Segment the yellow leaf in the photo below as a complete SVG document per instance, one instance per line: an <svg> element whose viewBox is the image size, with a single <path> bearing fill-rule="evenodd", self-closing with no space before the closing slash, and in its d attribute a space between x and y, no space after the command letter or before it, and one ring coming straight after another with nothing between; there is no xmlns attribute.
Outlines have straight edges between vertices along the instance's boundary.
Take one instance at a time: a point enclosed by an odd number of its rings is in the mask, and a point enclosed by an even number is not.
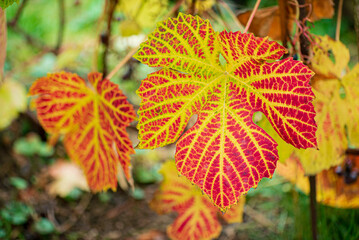
<svg viewBox="0 0 359 240"><path fill-rule="evenodd" d="M0 129L6 128L14 119L18 116L19 112L26 110L26 100L27 102L26 92L23 86L17 82L11 81L7 81L0 86L0 104L1 108L0 113Z"/></svg>
<svg viewBox="0 0 359 240"><path fill-rule="evenodd" d="M333 40L327 36L322 37L315 37L315 44L313 48L313 53L314 55L311 62L313 69L317 75L321 75L325 78L341 78L348 63L350 58L349 51L344 44L338 41Z"/></svg>
<svg viewBox="0 0 359 240"><path fill-rule="evenodd" d="M339 176L335 171L335 167L325 170L317 174L316 180L317 194L317 201L330 206L340 208L359 208L359 180L357 180L353 183L349 184L345 182L345 176ZM299 159L293 157L288 159L285 164L279 163L277 169L277 173L290 181L295 184L302 191L306 194L310 193L309 192L309 181L307 176L305 176L303 169L299 163ZM354 166L358 166L359 162L359 158L351 156Z"/></svg>
<svg viewBox="0 0 359 240"><path fill-rule="evenodd" d="M299 157L304 169L305 173L310 175L315 174L323 170L339 164L343 161L343 154L347 146L347 141L345 133L345 119L341 116L345 116L345 101L342 100L339 95L340 85L339 81L335 80L327 80L315 83L317 87L326 93L324 94L318 91L315 91L316 98L313 103L317 114L315 119L318 125L317 136L319 150L312 149L302 150L296 149L295 154Z"/></svg>

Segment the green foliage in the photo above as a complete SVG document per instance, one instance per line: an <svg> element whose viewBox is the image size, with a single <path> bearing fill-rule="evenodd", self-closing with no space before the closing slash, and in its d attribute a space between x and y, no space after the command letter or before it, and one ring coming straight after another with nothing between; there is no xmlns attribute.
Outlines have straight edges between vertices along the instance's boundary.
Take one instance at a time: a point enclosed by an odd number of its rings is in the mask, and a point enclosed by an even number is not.
<svg viewBox="0 0 359 240"><path fill-rule="evenodd" d="M34 211L31 207L23 203L14 201L9 203L5 206L5 208L0 211L0 215L3 220L8 222L14 225L19 225L23 224L27 222L30 216Z"/></svg>
<svg viewBox="0 0 359 240"><path fill-rule="evenodd" d="M3 9L5 9L11 5L16 2L17 3L19 3L19 0L1 0L0 3L0 7Z"/></svg>
<svg viewBox="0 0 359 240"><path fill-rule="evenodd" d="M14 144L14 149L16 153L21 154L27 156L33 156L36 154L42 157L48 157L52 155L53 155L54 151L53 147L49 146L46 142L42 142L39 136L37 135L30 135L30 136L23 138L18 138Z"/></svg>
<svg viewBox="0 0 359 240"><path fill-rule="evenodd" d="M34 227L36 231L37 232L42 235L44 235L49 234L54 232L55 228L53 224L46 218L41 218L35 223Z"/></svg>
<svg viewBox="0 0 359 240"><path fill-rule="evenodd" d="M28 186L27 181L22 178L18 177L11 177L10 180L11 185L18 189L18 190L22 190L27 188Z"/></svg>

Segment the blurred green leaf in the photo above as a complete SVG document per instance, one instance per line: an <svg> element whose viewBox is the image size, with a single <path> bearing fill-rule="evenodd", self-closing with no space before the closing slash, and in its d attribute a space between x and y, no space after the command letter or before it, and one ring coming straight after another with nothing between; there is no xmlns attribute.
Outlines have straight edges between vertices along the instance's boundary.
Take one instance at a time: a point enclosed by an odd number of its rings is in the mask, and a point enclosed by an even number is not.
<svg viewBox="0 0 359 240"><path fill-rule="evenodd" d="M10 202L0 212L1 217L6 221L10 222L10 223L15 225L19 225L23 224L28 221L28 219L30 216L34 211L31 207L23 203L19 202Z"/></svg>
<svg viewBox="0 0 359 240"><path fill-rule="evenodd" d="M32 134L26 137L17 139L14 144L14 149L16 153L21 154L27 156L32 156L36 154L43 157L47 157L51 156L54 152L54 151L53 147L49 146L46 142L42 142L39 136L37 135Z"/></svg>
<svg viewBox="0 0 359 240"><path fill-rule="evenodd" d="M102 192L98 194L98 197L101 202L106 203L110 201L111 199L111 194L108 192Z"/></svg>
<svg viewBox="0 0 359 240"><path fill-rule="evenodd" d="M19 177L11 177L10 180L11 185L20 190L26 189L28 185L26 181L26 180L23 179Z"/></svg>
<svg viewBox="0 0 359 240"><path fill-rule="evenodd" d="M136 182L143 184L148 184L152 183L159 182L162 178L161 174L158 173L158 168L160 168L156 165L155 165L149 169L143 166L137 166L134 170L134 178Z"/></svg>
<svg viewBox="0 0 359 240"><path fill-rule="evenodd" d="M145 198L145 194L143 190L140 188L136 187L133 191L130 192L130 194L134 199L139 200L143 200Z"/></svg>
<svg viewBox="0 0 359 240"><path fill-rule="evenodd" d="M35 229L39 234L44 235L48 234L53 233L55 229L53 224L46 218L42 218L36 222L35 225Z"/></svg>

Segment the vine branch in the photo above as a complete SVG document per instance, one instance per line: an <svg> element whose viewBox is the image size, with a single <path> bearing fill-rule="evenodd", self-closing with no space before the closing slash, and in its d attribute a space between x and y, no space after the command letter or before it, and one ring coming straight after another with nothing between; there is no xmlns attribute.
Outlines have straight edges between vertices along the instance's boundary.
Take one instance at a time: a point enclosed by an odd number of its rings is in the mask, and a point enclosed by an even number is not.
<svg viewBox="0 0 359 240"><path fill-rule="evenodd" d="M102 69L103 75L107 75L108 69L108 56L110 44L111 32L113 16L118 0L108 0L107 19L107 28L105 33L102 37L102 41L104 45L104 50L102 58L103 67Z"/></svg>
<svg viewBox="0 0 359 240"><path fill-rule="evenodd" d="M248 32L248 30L251 24L257 10L261 1L262 0L257 0L253 10L248 21L244 30L244 33Z"/></svg>
<svg viewBox="0 0 359 240"><path fill-rule="evenodd" d="M62 45L64 33L65 23L65 0L58 0L59 8L59 21L58 36L56 45L54 51L55 54L58 54L60 49Z"/></svg>
<svg viewBox="0 0 359 240"><path fill-rule="evenodd" d="M336 31L335 40L338 41L340 40L340 30L341 26L342 12L343 4L343 0L339 0L338 11L337 18L337 22Z"/></svg>

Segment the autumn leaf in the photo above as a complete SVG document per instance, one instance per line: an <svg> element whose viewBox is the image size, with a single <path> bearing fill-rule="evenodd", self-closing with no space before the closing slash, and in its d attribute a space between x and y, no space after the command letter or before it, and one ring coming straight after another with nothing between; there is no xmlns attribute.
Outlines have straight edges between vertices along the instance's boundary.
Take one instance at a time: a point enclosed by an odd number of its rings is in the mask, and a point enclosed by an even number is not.
<svg viewBox="0 0 359 240"><path fill-rule="evenodd" d="M274 6L270 7L264 8L258 10L255 14L251 24L248 30L253 33L257 36L262 37L268 36L275 40L281 40L281 32L280 15L280 11L278 6ZM287 27L290 33L292 31L295 20L295 12L293 8L288 8L288 18ZM248 11L238 14L237 17L241 24L246 25L251 15L252 11Z"/></svg>
<svg viewBox="0 0 359 240"><path fill-rule="evenodd" d="M79 167L73 163L63 160L58 159L54 164L49 167L48 172L50 176L55 180L49 184L48 189L49 193L54 195L58 195L62 197L66 197L76 188L80 189L84 191L89 191L85 176Z"/></svg>
<svg viewBox="0 0 359 240"><path fill-rule="evenodd" d="M268 36L275 40L281 40L281 24L280 15L281 13L278 5L259 9L256 12L248 30L258 36L263 37ZM332 18L334 14L333 0L311 0L311 10L309 13L309 17L311 21L315 21L326 18ZM297 6L292 3L288 3L287 16L288 21L286 21L289 32L291 32L296 19L297 19ZM237 17L241 24L246 25L250 17L252 10L239 13Z"/></svg>
<svg viewBox="0 0 359 240"><path fill-rule="evenodd" d="M6 19L5 11L4 10L0 8L0 85L4 78L4 67L6 55L7 30Z"/></svg>
<svg viewBox="0 0 359 240"><path fill-rule="evenodd" d="M0 130L8 127L15 118L18 117L19 113L24 111L27 106L27 102L26 91L23 85L17 82L8 79L4 83L0 85L0 104L1 108L0 115Z"/></svg>
<svg viewBox="0 0 359 240"><path fill-rule="evenodd" d="M178 17L169 19L159 24L157 28L141 46L135 57L141 62L153 67L164 67L143 80L137 93L142 99L139 111L139 148L157 148L174 142L178 139L175 159L178 170L192 182L198 185L212 200L214 204L223 210L234 203L252 187L256 187L262 177L271 177L275 169L278 156L275 141L263 130L252 121L253 113L259 111L263 112L280 136L287 142L298 148L317 147L315 133L316 129L314 108L311 102L314 97L308 82L313 73L303 64L290 58L276 62L285 52L285 48L274 42L247 34L227 32L215 33L209 22L197 17L180 13ZM181 136L183 131L192 115L199 115L194 126ZM220 64L220 54L224 57L226 64Z"/></svg>
<svg viewBox="0 0 359 240"><path fill-rule="evenodd" d="M314 91L317 98L313 102L317 115L315 119L318 125L317 137L319 150L310 149L304 150L295 149L295 153L299 158L302 164L305 174L313 175L331 167L340 164L343 160L344 152L348 145L347 139L345 133L345 125L346 123L343 118L345 115L345 102L340 97L340 83L335 80L328 80L326 81L318 81L315 85L318 91Z"/></svg>
<svg viewBox="0 0 359 240"><path fill-rule="evenodd" d="M47 77L40 78L33 83L30 90L30 95L39 95L33 102L36 107L39 120L46 131L56 136L65 134L64 143L67 151L71 158L80 165L86 176L90 188L94 191L106 190L110 188L115 191L117 187L117 178L118 164L123 168L127 180L131 181L130 169L130 154L134 153L133 147L126 131L126 128L135 117L133 107L128 102L123 94L118 88L118 86L107 79L102 79L102 74L98 73L89 73L88 78L91 86L87 86L84 80L75 74L64 72L59 73L49 74Z"/></svg>
<svg viewBox="0 0 359 240"><path fill-rule="evenodd" d="M316 75L315 78L326 79L339 79L344 75L342 75L349 62L350 56L349 51L344 44L338 41L334 41L327 36L322 37L318 36L315 39L315 43L313 46L313 57L311 61L311 68L315 71Z"/></svg>
<svg viewBox="0 0 359 240"><path fill-rule="evenodd" d="M18 5L19 1L20 0L1 0L0 2L0 6L2 9L3 10L4 10L8 7L12 5L13 3L17 3Z"/></svg>
<svg viewBox="0 0 359 240"><path fill-rule="evenodd" d="M337 173L337 167L333 167L322 171L316 175L317 201L323 204L334 207L341 208L359 208L359 180L349 183L346 182L346 174L350 174L350 172L342 173L344 174ZM305 173L298 158L296 157L292 157L283 164L279 162L276 172L293 183L302 191L306 194L310 192L308 177ZM352 159L352 171L358 170L359 164L359 158L356 156L346 156ZM344 168L343 171L347 171Z"/></svg>
<svg viewBox="0 0 359 240"><path fill-rule="evenodd" d="M294 150L294 157L298 157L306 174L313 175L337 165L343 162L346 150L349 146L359 146L359 141L358 137L359 131L358 125L359 117L359 101L358 97L359 91L359 86L358 82L359 76L359 65L353 68L350 72L346 74L347 65L349 62L349 51L341 42L332 40L327 36L322 37L316 37L313 49L312 67L316 74L312 82L316 98L313 103L317 113L316 120L318 127L317 135L319 152L312 149L304 150ZM279 149L287 146L281 145Z"/></svg>
<svg viewBox="0 0 359 240"><path fill-rule="evenodd" d="M218 237L222 228L218 220L219 211L211 202L208 197L204 195L197 186L191 184L186 178L178 176L178 172L173 161L167 161L162 167L161 172L164 178L159 191L156 194L150 205L155 210L161 214L177 211L178 215L174 222L167 228L167 233L171 239L189 240L192 239L210 239ZM241 222L243 213L244 197L242 196L238 204L227 211L223 216L223 217L228 223Z"/></svg>
<svg viewBox="0 0 359 240"><path fill-rule="evenodd" d="M122 36L129 36L141 33L141 30L145 30L148 28L152 29L155 25L159 17L165 13L168 5L168 0L133 0L129 1L120 1L116 9L121 12L125 15L125 19L120 22L120 28Z"/></svg>

